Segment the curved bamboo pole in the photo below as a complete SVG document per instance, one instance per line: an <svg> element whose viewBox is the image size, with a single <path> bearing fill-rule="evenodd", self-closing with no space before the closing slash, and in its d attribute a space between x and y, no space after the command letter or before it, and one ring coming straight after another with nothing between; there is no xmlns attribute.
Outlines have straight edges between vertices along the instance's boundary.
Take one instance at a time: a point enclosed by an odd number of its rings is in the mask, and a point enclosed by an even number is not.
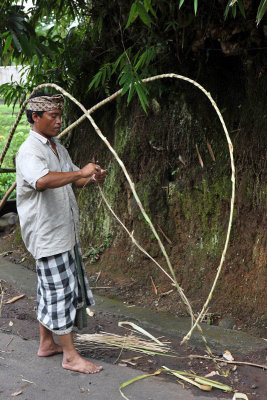
<svg viewBox="0 0 267 400"><path fill-rule="evenodd" d="M12 193L16 186L16 182L15 181L9 189L8 189L3 198L0 202L0 211L1 211L10 195Z"/></svg>
<svg viewBox="0 0 267 400"><path fill-rule="evenodd" d="M176 280L174 272L171 264L165 249L154 227L145 211L135 190L134 185L131 180L123 163L120 159L115 151L109 143L96 124L90 114L98 108L117 97L122 92L120 90L96 105L87 111L79 102L63 89L57 85L53 84L42 84L35 88L32 94L41 88L46 87L53 87L58 90L73 101L81 108L84 113L82 117L60 134L59 138L65 135L68 131L76 126L86 118L88 118L98 134L108 147L115 157L120 165L129 183L139 207L145 219L148 223L158 242L166 261L175 282L175 285L182 299L186 305L192 321L193 322L190 330L187 335L183 338L182 343L187 342L196 326L197 326L201 333L202 330L198 323L205 313L208 305L211 299L221 272L222 266L225 259L225 255L228 247L232 223L235 195L235 170L233 154L233 146L227 129L222 116L215 102L209 93L203 87L193 80L184 76L175 74L164 74L144 79L143 82L149 82L157 79L170 78L180 79L191 83L198 88L208 97L220 120L227 140L230 156L232 173L231 177L232 185L232 193L230 205L230 212L227 233L224 247L221 258L213 284L207 299L200 313L196 320L193 314L190 303L184 294L182 289ZM2 162L9 145L6 145L0 159L0 166ZM24 107L20 113L21 116L28 100L26 100L23 105ZM14 134L16 122L12 129L14 128L13 133ZM11 138L8 139L10 144L12 137L10 134ZM202 333L202 337L205 342L203 332Z"/></svg>

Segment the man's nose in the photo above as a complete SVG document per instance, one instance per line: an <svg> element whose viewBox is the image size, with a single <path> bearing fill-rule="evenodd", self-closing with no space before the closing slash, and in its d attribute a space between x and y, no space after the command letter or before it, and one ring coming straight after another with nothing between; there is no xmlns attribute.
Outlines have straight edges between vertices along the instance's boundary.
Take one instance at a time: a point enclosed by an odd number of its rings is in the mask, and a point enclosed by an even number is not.
<svg viewBox="0 0 267 400"><path fill-rule="evenodd" d="M62 120L60 116L59 115L56 119L56 122L59 124L63 123L62 122Z"/></svg>

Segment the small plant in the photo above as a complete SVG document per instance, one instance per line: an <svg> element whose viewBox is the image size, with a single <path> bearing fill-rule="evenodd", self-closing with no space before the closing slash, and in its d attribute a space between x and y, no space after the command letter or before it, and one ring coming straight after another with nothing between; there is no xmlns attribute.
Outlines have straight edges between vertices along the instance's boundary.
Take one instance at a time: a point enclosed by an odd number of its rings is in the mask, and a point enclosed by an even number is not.
<svg viewBox="0 0 267 400"><path fill-rule="evenodd" d="M84 253L83 258L84 259L89 259L90 264L97 262L100 258L101 254L103 254L105 250L111 246L111 234L108 233L104 238L103 242L100 246L95 248L93 247L92 247Z"/></svg>

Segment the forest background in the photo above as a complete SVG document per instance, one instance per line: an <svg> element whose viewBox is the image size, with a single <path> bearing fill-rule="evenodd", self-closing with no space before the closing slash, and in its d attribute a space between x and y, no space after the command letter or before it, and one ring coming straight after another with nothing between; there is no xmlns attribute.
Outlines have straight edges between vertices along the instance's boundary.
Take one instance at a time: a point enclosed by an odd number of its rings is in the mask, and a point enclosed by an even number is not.
<svg viewBox="0 0 267 400"><path fill-rule="evenodd" d="M217 269L225 238L230 205L231 187L229 153L221 125L209 102L199 90L188 83L166 79L145 85L141 80L146 77L164 73L177 73L193 79L203 85L216 101L228 128L234 146L237 180L236 187L237 193L230 245L222 275L209 310L210 315L231 316L261 333L266 325L266 244L267 240L266 225L266 45L267 27L265 17L266 1L239 0L235 1L143 0L128 1L34 0L25 13L24 2L12 0L3 2L0 8L0 58L2 66L16 63L24 66L24 82L1 85L0 94L7 104L21 103L36 85L50 82L57 83L72 94L88 109L122 87L122 96L95 112L94 118L127 167L146 210L164 241L178 280L193 303L194 311L198 311L208 293ZM183 307L177 295L157 296L172 290L170 283L153 265L150 260L138 251L102 203L98 190L90 187L77 194L81 215L81 238L83 249L92 273L101 271L102 279L115 283L109 295L127 296L128 301L181 315ZM164 262L157 244L140 213L124 176L119 166L87 121L70 132L63 142L77 165L81 166L92 160L99 161L109 172L103 189L114 210L146 250L159 262ZM67 126L81 116L80 110L66 99L63 123ZM13 154L9 154L7 159L12 160Z"/></svg>

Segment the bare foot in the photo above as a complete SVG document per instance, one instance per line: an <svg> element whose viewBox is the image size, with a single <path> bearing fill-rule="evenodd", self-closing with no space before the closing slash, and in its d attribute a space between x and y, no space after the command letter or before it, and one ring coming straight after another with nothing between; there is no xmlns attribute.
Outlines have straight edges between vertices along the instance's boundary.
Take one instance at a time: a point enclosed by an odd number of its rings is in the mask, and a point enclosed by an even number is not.
<svg viewBox="0 0 267 400"><path fill-rule="evenodd" d="M41 357L46 357L51 356L57 354L63 353L62 347L59 345L55 343L49 343L49 344L40 346L37 354Z"/></svg>
<svg viewBox="0 0 267 400"><path fill-rule="evenodd" d="M76 356L71 357L63 356L63 358L62 367L66 369L82 373L88 374L92 374L100 372L103 368L102 366L97 366L94 364L84 359L78 354L74 355Z"/></svg>

